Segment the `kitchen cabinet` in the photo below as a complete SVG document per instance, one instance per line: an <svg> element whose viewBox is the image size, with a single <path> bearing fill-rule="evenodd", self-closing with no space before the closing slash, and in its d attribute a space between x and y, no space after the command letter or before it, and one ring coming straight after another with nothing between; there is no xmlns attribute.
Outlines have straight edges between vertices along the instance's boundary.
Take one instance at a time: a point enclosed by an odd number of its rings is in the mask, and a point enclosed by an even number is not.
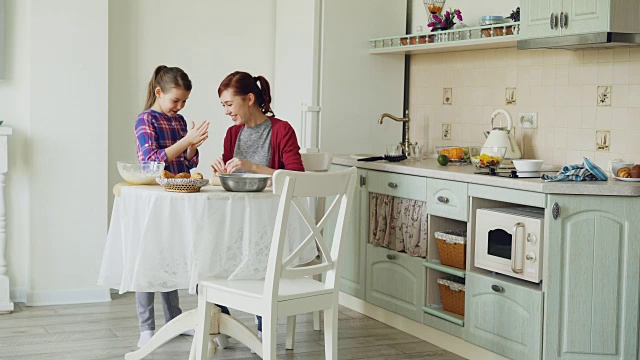
<svg viewBox="0 0 640 360"><path fill-rule="evenodd" d="M369 177L367 187L369 192L378 193L397 197L422 201L427 201L427 179L422 177L375 171L369 171Z"/></svg>
<svg viewBox="0 0 640 360"><path fill-rule="evenodd" d="M391 33L404 33L406 29L407 0L308 0L276 0L275 60L275 74L273 83L274 109L277 116L290 122L296 131L302 149L318 150L338 154L370 153L383 154L385 144L400 143L402 136L402 125L396 122L388 121L378 125L377 119L382 113L403 114L404 85L404 55L398 54L381 57L369 56L367 39Z"/></svg>
<svg viewBox="0 0 640 360"><path fill-rule="evenodd" d="M468 183L450 181L431 178L427 180L427 209L429 214L458 220L466 222L468 218L468 198L467 193Z"/></svg>
<svg viewBox="0 0 640 360"><path fill-rule="evenodd" d="M342 258L342 267L340 277L340 291L344 292L361 299L365 299L365 255L368 230L368 217L369 209L367 188L365 184L367 176L367 170L358 169L357 172L358 181L351 211L346 220L346 231L344 239ZM335 229L335 216L334 219L329 219L323 231L324 234L332 234ZM332 165L329 171L338 171L347 169L348 167L336 165ZM328 200L325 206L330 206L332 199Z"/></svg>
<svg viewBox="0 0 640 360"><path fill-rule="evenodd" d="M467 274L465 311L467 320L464 338L468 341L510 358L524 360L541 358L542 344L543 292L531 285L520 285L514 281L498 275L485 275L469 272Z"/></svg>
<svg viewBox="0 0 640 360"><path fill-rule="evenodd" d="M366 297L367 302L381 307L404 316L415 321L422 322L423 316L422 306L425 302L426 269L422 265L424 259L412 256L392 250L367 244L367 265L366 272L367 276Z"/></svg>
<svg viewBox="0 0 640 360"><path fill-rule="evenodd" d="M562 36L600 32L638 32L637 18L640 12L640 5L637 1L627 0L522 0L521 7L520 39Z"/></svg>
<svg viewBox="0 0 640 360"><path fill-rule="evenodd" d="M544 359L599 359L637 359L638 345L640 258L640 223L638 219L640 204L637 197L622 197L602 196L598 198L566 195L549 195L546 219L544 282L545 298Z"/></svg>

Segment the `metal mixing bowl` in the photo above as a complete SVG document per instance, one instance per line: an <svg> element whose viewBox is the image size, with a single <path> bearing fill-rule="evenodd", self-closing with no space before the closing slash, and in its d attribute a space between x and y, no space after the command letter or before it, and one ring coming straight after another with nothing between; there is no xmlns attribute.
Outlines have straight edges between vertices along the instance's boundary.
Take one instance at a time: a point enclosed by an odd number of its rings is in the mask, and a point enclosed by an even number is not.
<svg viewBox="0 0 640 360"><path fill-rule="evenodd" d="M220 183L225 190L235 192L258 192L262 191L267 187L269 179L272 177L268 175L247 173L231 173L227 174L219 174Z"/></svg>

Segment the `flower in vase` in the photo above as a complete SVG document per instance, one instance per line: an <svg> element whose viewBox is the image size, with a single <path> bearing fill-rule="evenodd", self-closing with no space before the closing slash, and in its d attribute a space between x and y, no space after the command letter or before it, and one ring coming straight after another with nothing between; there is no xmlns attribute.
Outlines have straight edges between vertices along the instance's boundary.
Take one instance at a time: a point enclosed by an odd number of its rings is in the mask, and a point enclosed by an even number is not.
<svg viewBox="0 0 640 360"><path fill-rule="evenodd" d="M444 15L440 14L432 14L433 21L428 24L428 27L431 27L433 29L430 31L449 30L455 25L455 21L456 17L459 21L463 20L460 9L450 10L445 12Z"/></svg>

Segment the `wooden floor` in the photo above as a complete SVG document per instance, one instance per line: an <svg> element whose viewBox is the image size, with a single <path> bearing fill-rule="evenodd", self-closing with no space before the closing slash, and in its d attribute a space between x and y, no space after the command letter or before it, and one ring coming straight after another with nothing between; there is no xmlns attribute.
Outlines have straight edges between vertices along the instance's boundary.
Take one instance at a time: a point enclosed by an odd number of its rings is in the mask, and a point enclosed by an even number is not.
<svg viewBox="0 0 640 360"><path fill-rule="evenodd" d="M123 359L125 353L135 350L139 334L134 293L122 295L112 294L113 301L108 303L33 307L18 303L13 313L0 316L0 359L33 360L84 360ZM403 359L457 360L464 359L436 346L344 307L341 307L339 321L339 359L350 359L398 360ZM281 319L278 335L278 358L301 360L324 359L323 335L322 331L313 331L311 315L298 316L295 350L285 351L284 346L285 318ZM187 359L192 337L180 336L145 359ZM217 353L214 359L261 359L231 338L231 346ZM196 296L181 292L180 298L183 311L197 307ZM255 330L254 319L252 315L232 310L232 315L241 320L251 328ZM158 328L164 324L160 296L156 296L156 323Z"/></svg>

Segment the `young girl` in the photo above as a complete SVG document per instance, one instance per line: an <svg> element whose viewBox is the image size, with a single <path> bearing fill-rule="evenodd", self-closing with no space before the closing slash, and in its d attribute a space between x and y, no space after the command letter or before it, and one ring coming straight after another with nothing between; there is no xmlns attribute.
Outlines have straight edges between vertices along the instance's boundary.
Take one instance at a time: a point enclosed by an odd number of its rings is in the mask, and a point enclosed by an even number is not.
<svg viewBox="0 0 640 360"><path fill-rule="evenodd" d="M208 137L209 122L204 121L196 127L193 121L189 129L183 116L177 113L184 108L192 87L190 79L184 71L177 67L169 67L162 65L156 68L149 83L147 99L143 112L139 114L135 127L135 132L137 140L137 152L139 161L160 161L165 163L165 169L175 174L183 172L189 172L198 165L198 148ZM154 292L136 292L137 313L139 318L140 330L139 348L144 346L154 334L155 327L154 312ZM177 290L161 293L163 304L165 323L181 314Z"/></svg>

